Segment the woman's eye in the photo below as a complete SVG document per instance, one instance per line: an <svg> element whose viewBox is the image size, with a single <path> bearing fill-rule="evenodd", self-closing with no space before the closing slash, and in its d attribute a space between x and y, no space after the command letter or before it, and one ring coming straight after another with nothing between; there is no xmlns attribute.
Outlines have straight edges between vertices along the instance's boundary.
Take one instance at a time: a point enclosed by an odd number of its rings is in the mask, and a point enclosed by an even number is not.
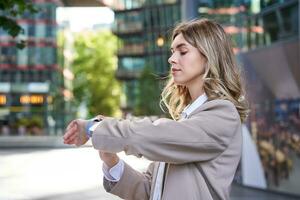
<svg viewBox="0 0 300 200"><path fill-rule="evenodd" d="M180 55L184 55L188 52L186 51L182 52L180 52Z"/></svg>

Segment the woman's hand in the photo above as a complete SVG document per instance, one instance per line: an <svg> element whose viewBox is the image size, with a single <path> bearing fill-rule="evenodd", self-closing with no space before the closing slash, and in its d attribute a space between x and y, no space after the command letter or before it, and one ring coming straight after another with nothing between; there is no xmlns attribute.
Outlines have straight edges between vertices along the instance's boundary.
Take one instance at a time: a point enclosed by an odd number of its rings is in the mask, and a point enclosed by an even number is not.
<svg viewBox="0 0 300 200"><path fill-rule="evenodd" d="M75 144L76 146L80 146L86 143L89 139L86 133L86 128L88 121L88 120L87 120L78 119L74 120L67 126L66 131L63 137L64 141L64 144L68 144L70 145Z"/></svg>
<svg viewBox="0 0 300 200"><path fill-rule="evenodd" d="M116 155L118 154L112 153L101 151L99 151L99 155L102 161L107 165L109 169L116 165L119 161L119 157Z"/></svg>

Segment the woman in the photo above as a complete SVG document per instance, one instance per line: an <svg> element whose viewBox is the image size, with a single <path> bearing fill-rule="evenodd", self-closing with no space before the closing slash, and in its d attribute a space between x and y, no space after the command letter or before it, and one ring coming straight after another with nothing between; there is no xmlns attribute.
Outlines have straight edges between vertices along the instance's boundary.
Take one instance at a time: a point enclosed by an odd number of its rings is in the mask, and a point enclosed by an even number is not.
<svg viewBox="0 0 300 200"><path fill-rule="evenodd" d="M236 64L230 40L220 25L215 22L205 19L201 19L179 24L173 31L171 50L172 54L168 61L171 65L171 76L169 81L162 93L162 100L174 120L162 118L152 122L147 118L138 121L120 120L101 116L97 117L102 122L95 122L91 120L75 120L69 124L63 141L67 144L83 145L91 135L94 148L100 150L100 156L104 163L104 186L107 191L125 199L141 200L146 199L180 200L184 199L191 200L229 199L229 190L238 164L240 159L242 146L241 123L245 121L248 111L241 83L239 70ZM139 173L118 158L115 153L122 152L139 157L143 156L150 160L154 161L149 167L146 173Z"/></svg>

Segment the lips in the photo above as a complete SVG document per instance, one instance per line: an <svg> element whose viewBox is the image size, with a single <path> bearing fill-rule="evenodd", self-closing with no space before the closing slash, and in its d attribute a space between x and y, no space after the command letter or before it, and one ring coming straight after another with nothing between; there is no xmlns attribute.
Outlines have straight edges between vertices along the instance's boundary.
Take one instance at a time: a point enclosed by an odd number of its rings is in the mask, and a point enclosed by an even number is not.
<svg viewBox="0 0 300 200"><path fill-rule="evenodd" d="M171 72L176 72L181 71L181 69L175 68L170 69L173 71Z"/></svg>

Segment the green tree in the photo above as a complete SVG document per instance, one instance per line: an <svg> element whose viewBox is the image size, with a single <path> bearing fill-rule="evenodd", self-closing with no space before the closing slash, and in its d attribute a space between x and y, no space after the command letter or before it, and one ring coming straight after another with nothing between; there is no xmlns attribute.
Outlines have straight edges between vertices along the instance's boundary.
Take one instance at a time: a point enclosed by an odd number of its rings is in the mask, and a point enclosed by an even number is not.
<svg viewBox="0 0 300 200"><path fill-rule="evenodd" d="M120 86L115 77L115 71L117 67L117 59L115 55L117 48L117 38L110 31L102 31L100 32L85 32L75 35L74 50L75 48L75 56L73 64L73 69L75 77L73 81L73 93L78 103L85 102L88 108L89 115L94 116L98 114L109 115L115 116L120 113Z"/></svg>
<svg viewBox="0 0 300 200"><path fill-rule="evenodd" d="M0 2L0 27L13 37L15 37L24 32L24 30L21 26L16 23L16 17L21 16L26 12L35 13L38 11L34 6L33 4L26 0L3 0L1 1ZM17 47L21 49L25 47L25 40L21 40L17 42Z"/></svg>
<svg viewBox="0 0 300 200"><path fill-rule="evenodd" d="M138 80L138 89L137 102L137 106L135 107L134 114L137 115L161 115L162 111L159 106L160 100L161 87L160 86L160 79L154 74L153 69L152 71L150 67L145 67L139 79Z"/></svg>

